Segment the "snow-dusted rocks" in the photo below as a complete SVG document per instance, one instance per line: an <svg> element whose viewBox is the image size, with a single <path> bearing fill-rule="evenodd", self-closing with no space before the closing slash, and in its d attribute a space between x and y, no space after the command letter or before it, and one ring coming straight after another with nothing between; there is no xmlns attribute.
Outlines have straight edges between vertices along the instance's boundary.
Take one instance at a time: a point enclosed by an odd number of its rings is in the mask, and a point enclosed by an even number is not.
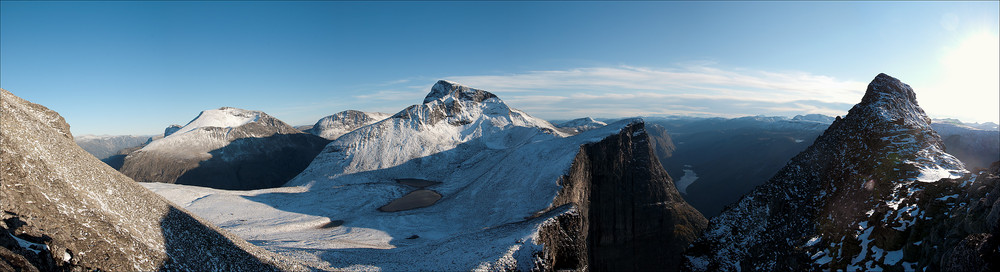
<svg viewBox="0 0 1000 272"><path fill-rule="evenodd" d="M481 269L497 270L512 269L531 270L547 247L556 247L555 243L545 244L539 234L543 226L580 223L559 220L557 216L578 213L592 206L584 201L555 202L574 166L589 174L573 176L574 184L589 188L591 173L601 174L599 184L622 189L600 191L603 198L623 204L621 212L629 212L637 206L644 216L626 218L634 225L662 226L666 230L684 221L643 222L644 218L661 218L671 214L679 199L666 176L647 173L659 167L650 156L649 141L640 119L629 119L571 136L561 132L547 122L511 108L492 93L440 80L421 104L411 106L384 120L357 129L332 141L307 169L289 183L289 187L249 191L228 191L170 184L148 184L144 185L244 238L259 242L261 246L295 257L321 269L443 270L447 271ZM378 210L424 185L441 196L420 208ZM621 161L618 167L594 169L588 163L599 159L578 159L584 145L606 140L612 143L584 150L603 150ZM595 227L600 235L619 235L614 243L627 243L652 234L648 229L633 231ZM586 248L577 248L586 256L596 256L591 265L613 267L600 249L591 255ZM685 226L652 241L673 241L674 233L699 229ZM667 198L619 195L628 190L642 190L652 196L663 196ZM614 220L591 216L593 224L609 224ZM598 237L587 233L575 233L571 239ZM400 182L421 180L434 181L423 184ZM612 212L604 209L601 216Z"/></svg>
<svg viewBox="0 0 1000 272"><path fill-rule="evenodd" d="M5 90L0 90L0 201L0 270L30 271L34 268L44 271L75 271L79 270L124 271L182 270L203 271L265 271L291 268L284 258L261 249L201 221L94 158L74 143L68 124L55 112L17 97Z"/></svg>
<svg viewBox="0 0 1000 272"><path fill-rule="evenodd" d="M604 122L598 121L593 119L589 117L584 117L560 123L555 126L575 134L581 132L601 127L608 125Z"/></svg>
<svg viewBox="0 0 1000 272"><path fill-rule="evenodd" d="M946 196L970 184L967 179L954 180L968 174L961 162L944 152L941 139L930 126L930 120L918 106L912 89L907 85L885 74L879 74L869 85L862 102L854 106L846 117L837 119L812 145L794 158L768 182L758 187L711 220L709 228L687 253L688 267L694 270L904 270L940 267L940 258L932 257L933 248L943 242L927 232L928 228L945 225L939 219L950 216L933 199L947 200Z"/></svg>
<svg viewBox="0 0 1000 272"><path fill-rule="evenodd" d="M353 110L348 110L328 116L322 118L316 122L313 126L307 129L303 131L309 133L325 138L329 140L334 140L342 135L361 127L367 125L386 119L390 114L375 112L364 112Z"/></svg>
<svg viewBox="0 0 1000 272"><path fill-rule="evenodd" d="M279 120L262 112L224 107L216 110L206 110L193 120L166 137L154 141L125 157L121 172L140 182L156 182L175 183L229 189L251 189L279 187L304 169L328 141L317 136L303 133Z"/></svg>

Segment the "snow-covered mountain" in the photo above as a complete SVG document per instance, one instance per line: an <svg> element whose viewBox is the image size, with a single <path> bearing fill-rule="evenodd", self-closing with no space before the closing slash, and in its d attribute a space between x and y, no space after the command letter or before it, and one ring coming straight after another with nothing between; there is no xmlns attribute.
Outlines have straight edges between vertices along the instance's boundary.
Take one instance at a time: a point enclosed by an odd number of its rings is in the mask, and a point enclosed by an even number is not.
<svg viewBox="0 0 1000 272"><path fill-rule="evenodd" d="M3 176L0 185L0 271L156 271L270 271L292 269L294 264L279 255L268 252L205 222L148 190L88 154L74 143L69 127L58 113L15 96L6 90L0 89L0 172Z"/></svg>
<svg viewBox="0 0 1000 272"><path fill-rule="evenodd" d="M960 215L1000 212L1000 208L970 193L974 191L990 191L995 184L979 183L954 156L944 152L942 140L932 128L930 120L917 104L915 94L909 86L885 74L879 74L870 84L861 102L853 107L845 118L839 118L807 149L795 157L768 182L758 187L712 219L708 230L688 251L688 268L701 271L708 270L908 270L939 269L951 260L942 257L945 253L957 251L965 238L981 242L992 230L986 228L985 217L960 217L976 221L965 225L952 219Z"/></svg>
<svg viewBox="0 0 1000 272"><path fill-rule="evenodd" d="M604 122L598 121L593 119L589 117L584 117L560 123L555 126L573 133L577 133L601 127L608 125Z"/></svg>
<svg viewBox="0 0 1000 272"><path fill-rule="evenodd" d="M440 80L421 103L407 108L386 119L351 131L327 145L306 170L289 182L290 187L250 191L227 191L169 184L148 184L144 185L229 230L264 247L302 260L319 269L441 270L562 268L581 269L588 267L625 268L677 267L682 249L699 234L708 221L682 200L656 159L642 120L628 119L569 137L547 122L510 107L492 93ZM617 223L636 227L622 230Z"/></svg>
<svg viewBox="0 0 1000 272"><path fill-rule="evenodd" d="M383 120L391 116L390 114L375 112L364 112L353 110L348 110L321 118L310 128L302 131L309 133L325 138L329 140L334 140L342 135L361 127L367 125Z"/></svg>
<svg viewBox="0 0 1000 272"><path fill-rule="evenodd" d="M120 150L140 146L152 140L152 136L146 135L81 135L74 137L74 140L80 147L100 160L106 159L117 154Z"/></svg>
<svg viewBox="0 0 1000 272"><path fill-rule="evenodd" d="M121 172L140 182L159 182L185 184L228 189L255 189L281 186L305 168L328 141L315 135L303 133L264 112L224 107L214 110L204 111L186 125L176 130L168 136L154 141L125 157ZM175 129L167 127L168 132Z"/></svg>
<svg viewBox="0 0 1000 272"><path fill-rule="evenodd" d="M291 181L289 185L304 185L315 181L314 177L326 177L331 174L343 175L372 170L390 168L415 159L454 149L461 144L475 139L477 145L489 149L505 149L533 141L551 139L566 136L546 121L509 107L493 94L482 90L471 88L447 81L439 81L434 85L422 104L412 105L385 120L357 129L340 137L328 145L302 174Z"/></svg>

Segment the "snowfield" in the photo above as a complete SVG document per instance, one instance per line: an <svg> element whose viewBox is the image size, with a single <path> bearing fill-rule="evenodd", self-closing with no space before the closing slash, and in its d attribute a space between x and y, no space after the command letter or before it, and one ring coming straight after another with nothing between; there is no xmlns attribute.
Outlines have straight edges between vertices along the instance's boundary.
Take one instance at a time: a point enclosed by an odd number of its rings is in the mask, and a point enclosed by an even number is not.
<svg viewBox="0 0 1000 272"><path fill-rule="evenodd" d="M572 210L568 207L556 208L550 206L560 188L558 181L566 174L582 144L596 142L619 132L626 126L642 120L630 119L568 137L547 122L506 106L500 99L487 92L443 81L435 85L423 104L412 106L387 119L358 129L331 142L310 166L285 187L250 191L230 191L169 184L142 184L148 188L225 229L259 246L306 262L319 269L414 271L418 270L531 269L541 248L536 241L539 226L552 217ZM376 209L416 189L395 180L413 178L441 182L424 188L440 193L443 197L430 207L394 212L383 212Z"/></svg>

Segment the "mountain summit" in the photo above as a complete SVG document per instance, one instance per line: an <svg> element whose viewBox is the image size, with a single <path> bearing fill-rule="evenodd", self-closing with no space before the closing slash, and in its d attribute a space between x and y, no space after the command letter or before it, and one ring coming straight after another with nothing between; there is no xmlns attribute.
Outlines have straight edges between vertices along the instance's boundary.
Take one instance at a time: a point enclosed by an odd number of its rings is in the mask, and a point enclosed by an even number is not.
<svg viewBox="0 0 1000 272"><path fill-rule="evenodd" d="M202 186L224 189L255 189L277 187L283 184L302 170L328 141L317 136L304 133L263 112L227 107L203 111L194 119L168 136L154 141L125 157L121 172L140 182L160 182Z"/></svg>
<svg viewBox="0 0 1000 272"><path fill-rule="evenodd" d="M912 88L908 85L891 76L881 73L869 84L866 92L861 102L854 107L849 114L853 114L857 117L872 120L875 118L890 122L904 122L905 125L916 128L924 128L929 127L931 121L924 112L918 105L915 94Z"/></svg>
<svg viewBox="0 0 1000 272"><path fill-rule="evenodd" d="M427 95L423 101L424 104L437 100L446 100L450 98L467 101L476 102L482 102L487 99L497 97L497 96L487 91L471 88L452 81L440 80L431 88L431 92Z"/></svg>
<svg viewBox="0 0 1000 272"><path fill-rule="evenodd" d="M687 253L690 268L694 270L857 270L883 269L892 270L914 269L937 266L941 256L922 256L934 251L929 246L943 243L925 232L934 226L940 226L947 213L935 207L955 204L958 199L945 196L960 190L964 183L956 179L967 173L960 161L945 152L940 138L930 127L930 120L918 106L912 89L895 78L880 73L869 85L862 102L854 106L846 117L837 119L810 147L796 156L770 180L725 209L720 215L712 219L706 233Z"/></svg>

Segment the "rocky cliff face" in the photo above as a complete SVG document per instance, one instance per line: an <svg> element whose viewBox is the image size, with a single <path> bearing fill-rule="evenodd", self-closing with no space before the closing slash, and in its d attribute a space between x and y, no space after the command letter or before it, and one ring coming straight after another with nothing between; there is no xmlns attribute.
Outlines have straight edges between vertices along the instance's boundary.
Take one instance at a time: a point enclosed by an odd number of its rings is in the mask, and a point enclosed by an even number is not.
<svg viewBox="0 0 1000 272"><path fill-rule="evenodd" d="M952 215L941 207L968 205L958 197L971 186L962 163L943 151L942 141L930 126L930 121L916 102L915 94L909 86L885 74L879 74L869 85L862 102L854 106L846 117L837 119L810 147L795 157L770 180L725 209L720 215L714 218L704 236L688 251L687 266L694 270L874 270L915 270L939 268L938 259L927 256L944 242L926 230L945 226L944 221Z"/></svg>
<svg viewBox="0 0 1000 272"><path fill-rule="evenodd" d="M583 145L574 160L568 175L561 180L562 188L552 206L573 205L576 212L563 214L543 227L538 236L545 245L543 258L546 270L641 271L662 270L676 270L681 262L681 253L706 227L707 221L701 214L682 199L668 174L664 171L654 153L644 124L640 122L625 127L619 134L610 136L599 142Z"/></svg>
<svg viewBox="0 0 1000 272"><path fill-rule="evenodd" d="M203 222L151 192L94 158L74 143L68 124L55 112L17 97L5 90L0 89L0 103L3 109L0 118L0 235L0 270L91 270L114 271L191 270L277 270L292 267L281 257L265 251Z"/></svg>
<svg viewBox="0 0 1000 272"><path fill-rule="evenodd" d="M328 141L315 135L303 133L277 119L262 112L228 108L205 111L187 125L174 131L171 135L155 141L125 157L121 172L139 182L161 182L240 190L279 187L303 170Z"/></svg>

